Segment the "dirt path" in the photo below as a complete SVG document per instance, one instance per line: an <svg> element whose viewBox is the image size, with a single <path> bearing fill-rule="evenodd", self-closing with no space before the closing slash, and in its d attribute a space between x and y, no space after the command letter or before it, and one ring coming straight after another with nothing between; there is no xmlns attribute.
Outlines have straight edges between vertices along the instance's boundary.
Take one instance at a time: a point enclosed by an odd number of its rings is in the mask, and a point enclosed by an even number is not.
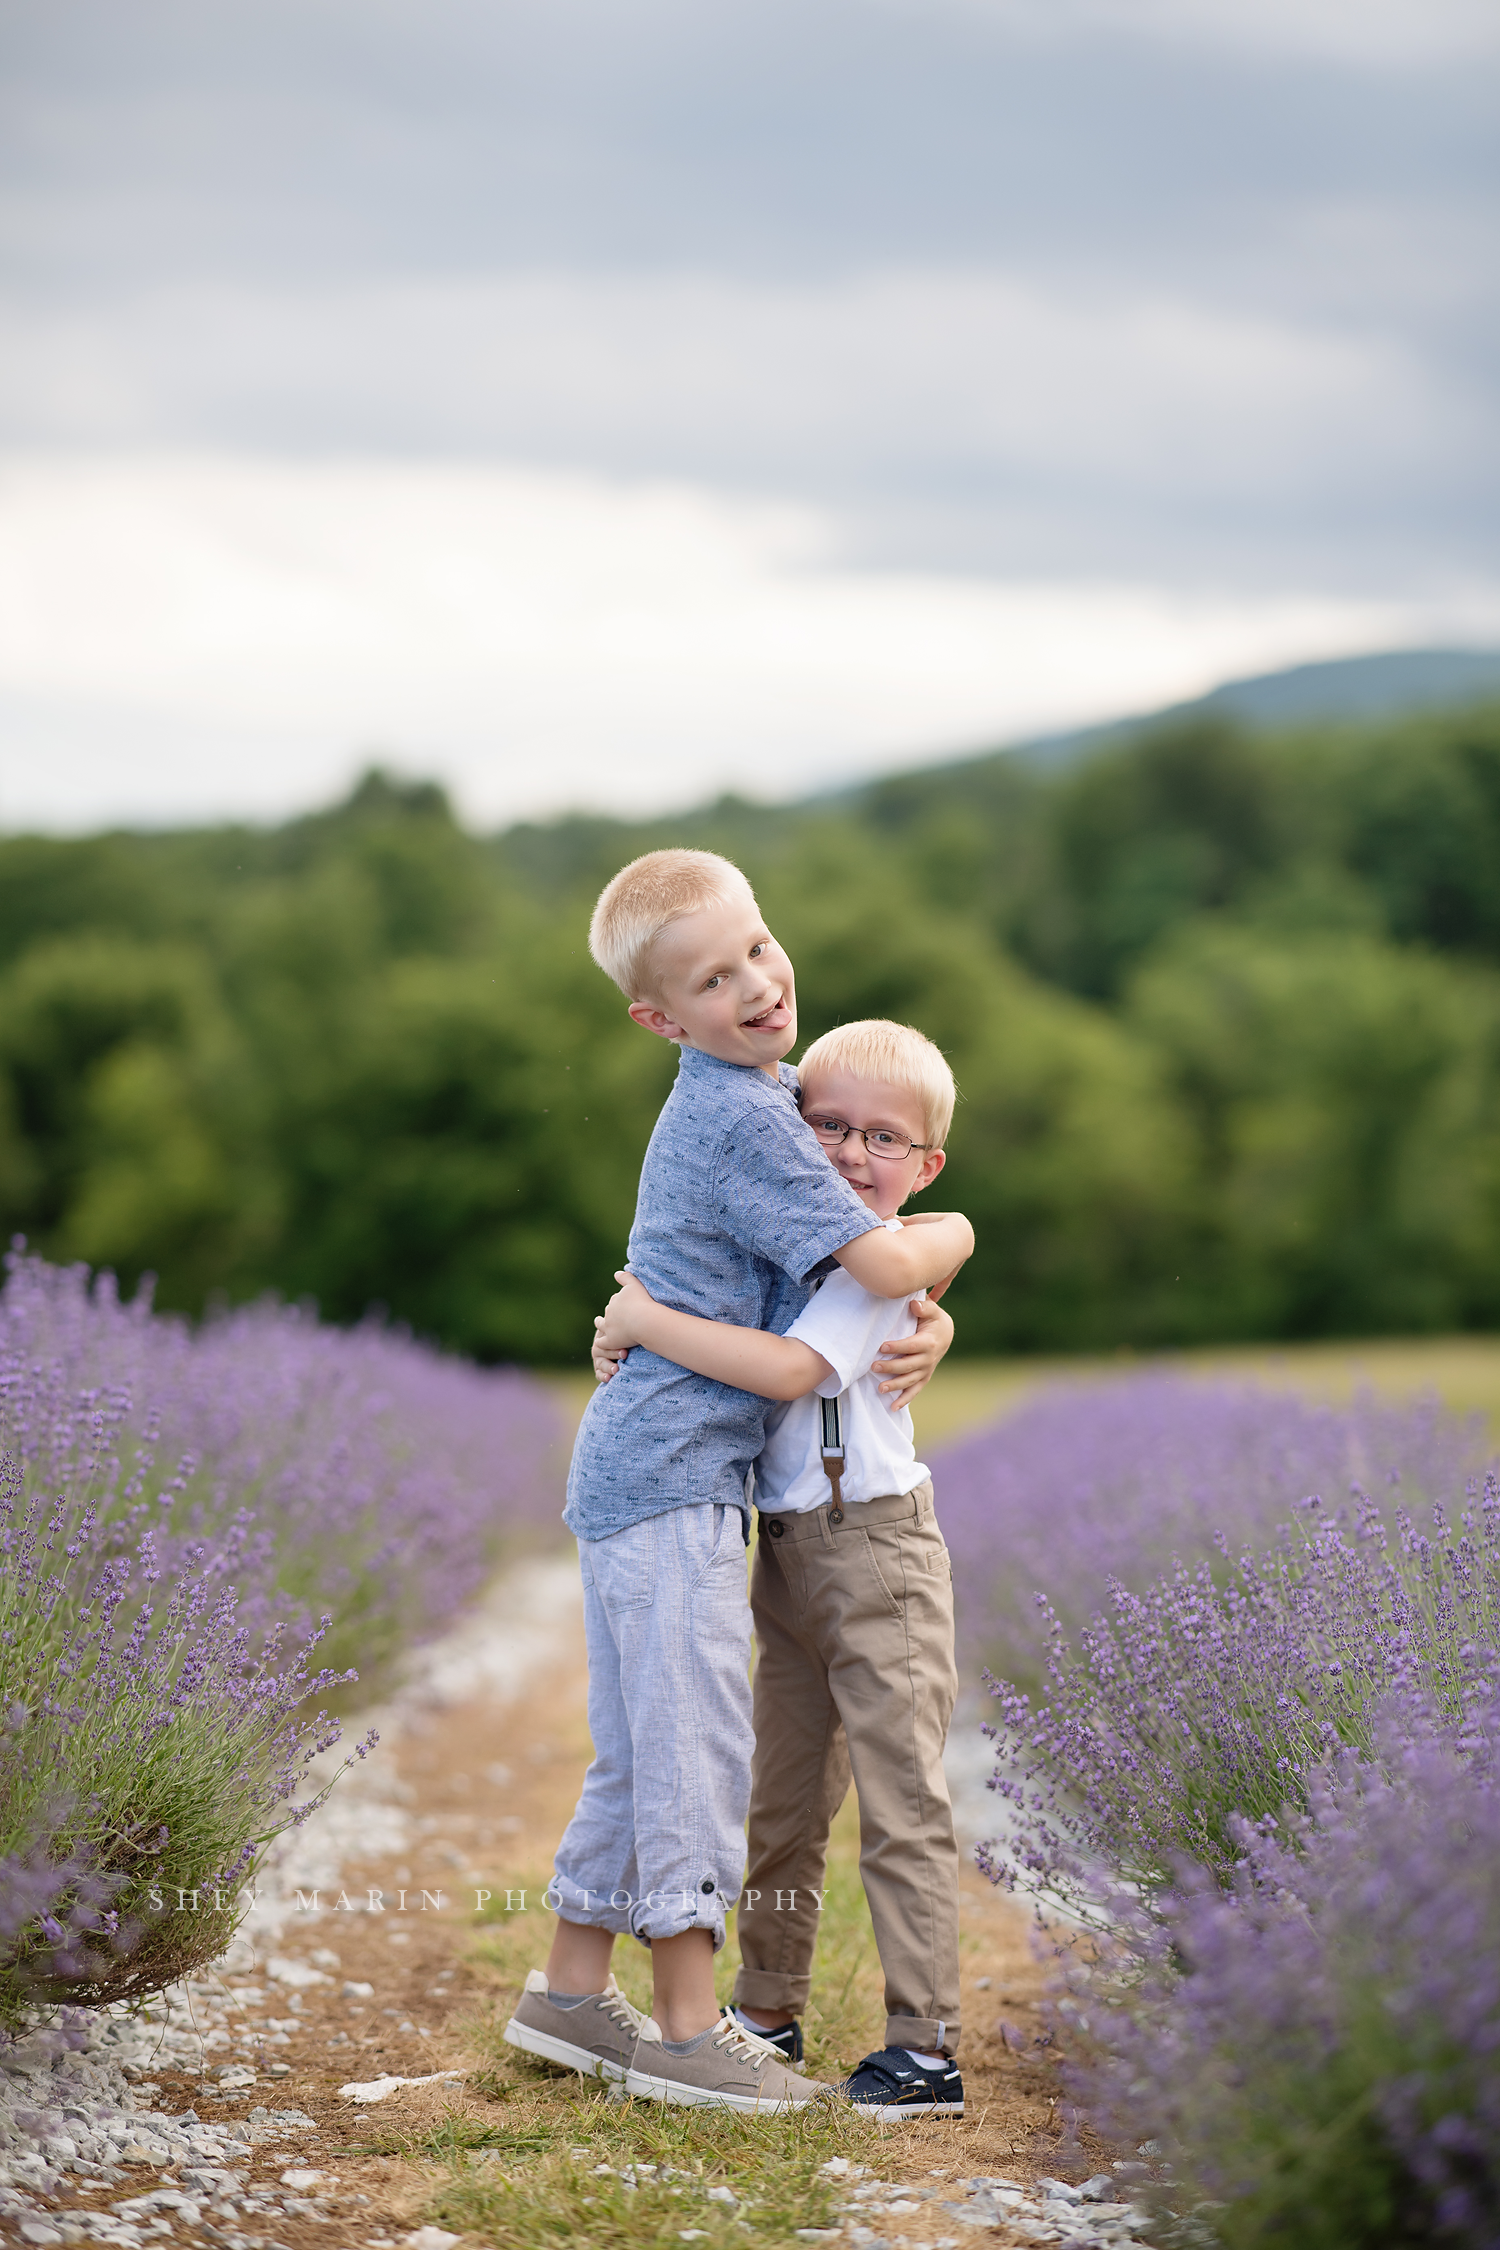
<svg viewBox="0 0 1500 2250"><path fill-rule="evenodd" d="M562 2135L588 2144L597 2092L570 2078L541 2078L499 2038L525 1968L544 1959L553 1923L541 1905L554 1843L573 1806L589 1752L581 1623L576 1604L558 1602L542 1636L550 1654L521 1692L461 1693L477 1666L447 1661L448 1690L411 1699L373 1762L367 1788L349 1790L338 1818L337 1853L310 1857L315 1874L339 1862L336 1878L291 1886L280 1925L263 1915L254 1953L225 1975L235 2028L228 2059L201 2073L153 2065L154 2108L245 2125L260 2142L245 2193L269 2190L297 2165L321 2174L302 2210L229 2224L162 2214L158 2232L243 2250L402 2243L421 2227L443 2148L492 2137L499 2114L513 2140L516 2120L568 2105L579 2121ZM885 2181L923 2183L994 2174L1029 2183L1040 2171L1080 2178L1097 2166L1060 2154L1055 2075L1048 2058L1025 2060L1044 1984L1023 1910L968 1870L963 1888L966 2120L886 2129L874 2168ZM879 2042L884 2014L868 1921L858 1898L827 1942L828 2004L809 2018L812 2069L831 2078ZM881 2218L881 2239L892 2245L944 2241L926 2210ZM465 2073L402 2089L368 2107L340 2095L347 2083ZM833 1858L851 1898L856 1844L851 1805L841 1817ZM648 1993L645 1951L619 1947L621 1980L639 2001ZM84 2194L56 2201L57 2221L118 2202ZM279 2130L277 2113L300 2112L316 2129ZM210 2094L220 2070L254 2081ZM148 2170L131 2180L136 2195L159 2183Z"/></svg>
<svg viewBox="0 0 1500 2250"><path fill-rule="evenodd" d="M337 1953L337 1981L303 1992L297 2041L281 2054L293 2067L274 2097L302 2107L326 2128L319 2161L335 2161L344 2191L369 2195L364 2242L411 2225L426 2183L412 2167L355 2153L378 2130L422 2135L447 2112L490 2110L483 2095L457 2081L401 2090L373 2109L357 2109L337 2093L347 2081L485 2066L509 2078L514 2058L497 2040L525 1966L544 1959L553 1923L540 1904L557 1836L572 1810L589 1754L581 1625L575 1614L560 1627L553 1663L532 1690L516 1701L474 1697L410 1722L390 1751L413 1838L399 1858L379 1851L349 1859L340 1891L354 1907L381 1893L384 1912L344 1911L322 1891L319 1914L296 1912L282 1929L280 1950L309 1961ZM1053 2070L1021 2059L999 2026L1024 2043L1038 2028L1043 1975L1032 1953L1028 1915L969 1869L963 1883L966 2120L895 2130L879 2167L889 2179L927 2179L935 2169L1029 2179L1059 2162ZM841 2023L844 2066L880 2041L883 2013L868 1923L853 2002ZM644 1997L645 1954L621 1945L621 1974ZM850 1808L846 1808L837 1847L847 1862L856 1853ZM929 2228L885 2222L891 2239L930 2240ZM370 1984L369 1997L342 1998L344 1983ZM499 1926L490 1920L508 1897L515 1909Z"/></svg>

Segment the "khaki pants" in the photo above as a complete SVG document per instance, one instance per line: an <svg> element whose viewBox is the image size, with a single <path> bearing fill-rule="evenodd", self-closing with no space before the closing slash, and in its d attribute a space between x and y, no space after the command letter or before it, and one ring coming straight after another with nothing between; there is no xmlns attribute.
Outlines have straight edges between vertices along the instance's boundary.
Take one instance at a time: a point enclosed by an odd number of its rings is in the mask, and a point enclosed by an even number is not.
<svg viewBox="0 0 1500 2250"><path fill-rule="evenodd" d="M861 1871L886 1984L886 2044L953 2053L959 2040L958 1853L942 1756L957 1691L951 1566L926 1482L912 1494L847 1504L836 1526L827 1507L805 1514L762 1514L750 1591L757 1641L748 1873L736 1924L742 1959L733 1997L751 2010L803 2012L808 1998L830 1824L854 1778L860 1814Z"/></svg>

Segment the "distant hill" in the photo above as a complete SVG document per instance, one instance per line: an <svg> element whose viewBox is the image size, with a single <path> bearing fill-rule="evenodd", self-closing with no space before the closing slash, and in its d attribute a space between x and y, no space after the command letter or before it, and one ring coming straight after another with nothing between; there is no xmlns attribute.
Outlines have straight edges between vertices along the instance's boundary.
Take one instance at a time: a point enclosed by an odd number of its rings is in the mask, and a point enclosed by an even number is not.
<svg viewBox="0 0 1500 2250"><path fill-rule="evenodd" d="M1010 753L1042 766L1066 765L1161 719L1225 711L1258 727L1277 728L1315 720L1358 720L1397 716L1420 709L1449 708L1500 696L1500 649L1411 649L1307 664L1225 683L1204 697L1146 714L1017 743Z"/></svg>

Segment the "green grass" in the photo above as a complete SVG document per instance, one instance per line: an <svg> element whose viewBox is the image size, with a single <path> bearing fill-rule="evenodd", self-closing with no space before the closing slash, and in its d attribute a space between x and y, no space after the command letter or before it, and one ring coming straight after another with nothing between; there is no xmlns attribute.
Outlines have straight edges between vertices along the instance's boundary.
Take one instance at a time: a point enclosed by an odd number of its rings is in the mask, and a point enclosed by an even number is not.
<svg viewBox="0 0 1500 2250"><path fill-rule="evenodd" d="M683 2228L701 2229L710 2250L733 2243L786 2244L796 2239L796 2229L836 2225L841 2184L820 2172L831 2157L867 2163L878 2145L879 2130L842 2103L768 2119L633 2101L543 2083L534 2089L540 2129L497 2132L492 2143L442 2146L443 2127L431 2136L428 2153L444 2165L424 2215L443 2227L480 2236L497 2250L531 2250L532 2245L589 2243L591 2250L675 2250ZM728 2191L734 2202L709 2198L713 2188Z"/></svg>
<svg viewBox="0 0 1500 2250"><path fill-rule="evenodd" d="M494 2001L470 2028L483 2063L466 2081L469 2095L484 2097L420 2133L380 2140L380 2151L432 2167L433 2187L422 2217L503 2250L586 2243L594 2250L677 2250L684 2229L700 2229L704 2250L735 2244L789 2245L799 2229L835 2225L842 2185L820 2171L831 2157L878 2167L886 2130L842 2104L765 2119L616 2098L576 2075L552 2071L504 2044L503 2027L528 1968L537 1965L552 1924L532 1912L493 1916L477 1925L470 1960L493 1979ZM813 2000L804 2018L808 2074L825 2080L844 2076L883 2036L882 1980L858 1870L857 1818L852 1797L834 1825ZM616 1948L616 1978L636 2006L650 2007L650 1961L646 1950L623 1940ZM718 1990L727 1999L739 1963L731 1919L731 1935L716 1964ZM734 2205L707 2197L713 2186L730 2190Z"/></svg>

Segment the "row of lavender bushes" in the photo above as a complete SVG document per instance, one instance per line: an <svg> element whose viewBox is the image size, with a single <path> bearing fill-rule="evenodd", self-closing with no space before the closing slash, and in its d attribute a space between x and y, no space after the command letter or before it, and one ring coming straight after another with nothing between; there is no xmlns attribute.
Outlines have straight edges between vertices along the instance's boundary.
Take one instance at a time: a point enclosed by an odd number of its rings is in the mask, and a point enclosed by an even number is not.
<svg viewBox="0 0 1500 2250"><path fill-rule="evenodd" d="M992 1879L1027 1889L1089 1934L1066 1952L1073 2090L1106 2133L1168 2150L1163 2240L1335 2250L1414 2243L1500 2243L1500 1504L1482 1430L1434 1407L1324 1406L1265 1390L1152 1375L1050 1392L936 1463L968 1641L995 1663L998 1833L981 1855Z"/></svg>
<svg viewBox="0 0 1500 2250"><path fill-rule="evenodd" d="M236 1898L269 1840L310 1810L306 1766L339 1735L329 1704L377 1693L403 1650L440 1629L477 1594L505 1539L556 1515L550 1468L560 1429L543 1388L516 1372L482 1372L376 1326L340 1332L304 1310L266 1302L193 1326L152 1312L148 1293L122 1304L109 1276L55 1267L16 1249L0 1297L0 2019L39 2001L99 2002L152 1991L221 1952L237 1916Z"/></svg>

